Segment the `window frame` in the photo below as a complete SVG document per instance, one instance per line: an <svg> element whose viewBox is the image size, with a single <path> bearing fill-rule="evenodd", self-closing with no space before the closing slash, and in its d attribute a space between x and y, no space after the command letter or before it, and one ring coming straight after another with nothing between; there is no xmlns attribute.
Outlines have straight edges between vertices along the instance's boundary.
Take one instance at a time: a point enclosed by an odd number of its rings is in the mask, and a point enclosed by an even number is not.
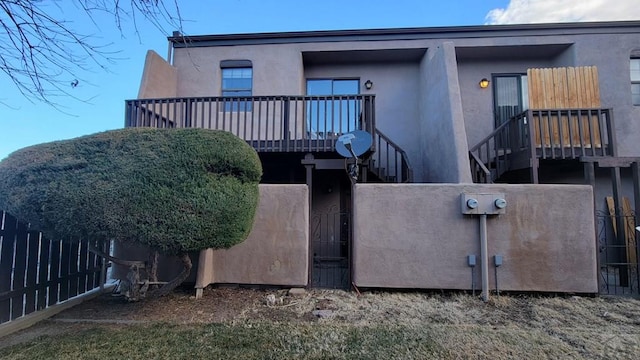
<svg viewBox="0 0 640 360"><path fill-rule="evenodd" d="M305 82L306 94L309 98L317 97L320 99L310 100L306 100L306 130L309 137L313 139L332 139L346 132L361 129L362 124L360 123L359 116L361 112L361 105L359 100L337 100L341 96L355 96L360 95L361 79L354 77L335 78L329 77L321 77L319 78L307 78ZM310 84L314 82L319 82L324 81L330 82L331 91L327 92L322 92L310 91ZM336 89L336 82L349 82L353 87L353 93L349 94ZM322 100L323 97L331 98L326 100Z"/></svg>
<svg viewBox="0 0 640 360"><path fill-rule="evenodd" d="M223 98L232 98L229 100L224 99L224 111L227 112L231 111L236 112L248 112L252 111L252 101L240 100L233 100L233 98L249 97L253 96L253 68L251 60L224 60L220 62L220 93ZM225 80L234 79L249 79L249 87L239 87L235 88L229 87L225 87ZM225 77L225 73L230 72L237 71L240 70L244 70L249 72L249 77Z"/></svg>
<svg viewBox="0 0 640 360"><path fill-rule="evenodd" d="M632 65L633 62L637 62L639 69L640 67L640 56L631 56L629 62L629 71L630 87L631 101L633 106L640 106L640 76L636 79L633 78L632 75L633 70ZM634 91L634 86L637 87L637 95ZM636 99L634 95L638 97Z"/></svg>

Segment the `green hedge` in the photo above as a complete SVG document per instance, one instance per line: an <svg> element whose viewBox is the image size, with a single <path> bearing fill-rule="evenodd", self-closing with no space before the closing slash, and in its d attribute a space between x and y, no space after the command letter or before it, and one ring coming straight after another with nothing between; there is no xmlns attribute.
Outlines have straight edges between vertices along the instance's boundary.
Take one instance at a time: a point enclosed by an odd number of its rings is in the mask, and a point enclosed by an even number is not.
<svg viewBox="0 0 640 360"><path fill-rule="evenodd" d="M228 132L198 129L168 129L129 128L95 134L74 139L37 145L16 151L0 163L0 207L25 221L51 238L80 237L94 239L116 239L144 244L169 255L209 248L227 248L244 240L252 226L258 199L258 185L262 172L259 159L255 151L243 141Z"/></svg>

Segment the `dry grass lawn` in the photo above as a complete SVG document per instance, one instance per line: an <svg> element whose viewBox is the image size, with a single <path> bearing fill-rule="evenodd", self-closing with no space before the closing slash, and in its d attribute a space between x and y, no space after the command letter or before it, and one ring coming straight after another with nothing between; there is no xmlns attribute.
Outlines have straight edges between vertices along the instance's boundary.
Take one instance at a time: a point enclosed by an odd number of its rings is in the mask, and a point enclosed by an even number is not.
<svg viewBox="0 0 640 360"><path fill-rule="evenodd" d="M106 295L64 312L27 330L0 339L0 358L15 359L56 358L128 358L172 358L284 359L291 358L322 359L409 359L441 358L542 359L547 358L640 359L640 299L564 296L493 296L488 304L468 294L434 294L410 292L366 292L362 293L324 290L310 290L301 295L291 295L285 290L256 290L236 288L205 289L204 298L196 300L190 292L177 292L165 298L132 303Z"/></svg>

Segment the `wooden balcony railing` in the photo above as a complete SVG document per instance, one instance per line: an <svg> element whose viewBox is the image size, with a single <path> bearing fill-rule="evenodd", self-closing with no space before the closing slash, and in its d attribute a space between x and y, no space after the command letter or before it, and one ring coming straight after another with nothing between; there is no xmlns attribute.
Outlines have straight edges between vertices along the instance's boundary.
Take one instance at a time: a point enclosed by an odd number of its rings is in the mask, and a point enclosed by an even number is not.
<svg viewBox="0 0 640 360"><path fill-rule="evenodd" d="M374 135L375 129L375 95L340 95L338 96L264 96L242 97L204 97L126 100L125 127L193 128L203 128L229 131L245 140L259 152L334 152L336 140L341 134L355 130L364 130ZM373 144L371 151L376 150Z"/></svg>
<svg viewBox="0 0 640 360"><path fill-rule="evenodd" d="M470 148L470 158L474 182L492 182L507 171L531 167L535 159L577 159L584 156L617 156L612 109L596 109L552 109L528 110L512 117L502 124L475 146Z"/></svg>
<svg viewBox="0 0 640 360"><path fill-rule="evenodd" d="M379 178L385 182L408 183L413 182L413 171L409 163L408 157L405 151L396 144L388 137L377 129L374 135L374 145L377 150L371 157L370 165L370 170Z"/></svg>

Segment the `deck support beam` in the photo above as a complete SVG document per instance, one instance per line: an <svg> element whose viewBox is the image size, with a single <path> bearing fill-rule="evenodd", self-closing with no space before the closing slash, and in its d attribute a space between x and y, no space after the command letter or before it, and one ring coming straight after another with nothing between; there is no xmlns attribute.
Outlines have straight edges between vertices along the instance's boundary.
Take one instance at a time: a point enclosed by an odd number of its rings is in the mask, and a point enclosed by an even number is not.
<svg viewBox="0 0 640 360"><path fill-rule="evenodd" d="M305 166L306 170L306 183L308 187L308 195L309 211L311 212L312 207L313 181L313 170L315 166L317 160L315 160L313 154L308 153L301 162ZM313 242L312 236L309 236L309 240L308 263L308 278L307 287L311 287L313 280L312 276L313 268ZM310 220L309 225L309 234L312 235L312 225Z"/></svg>

